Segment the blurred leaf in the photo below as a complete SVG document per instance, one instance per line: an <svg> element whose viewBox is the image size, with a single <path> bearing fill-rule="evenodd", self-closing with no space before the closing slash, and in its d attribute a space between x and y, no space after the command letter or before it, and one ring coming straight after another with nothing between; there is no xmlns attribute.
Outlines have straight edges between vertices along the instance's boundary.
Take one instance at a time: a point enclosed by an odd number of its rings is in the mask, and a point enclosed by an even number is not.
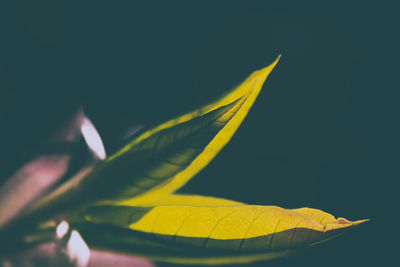
<svg viewBox="0 0 400 267"><path fill-rule="evenodd" d="M12 176L0 190L0 227L7 223L20 213L40 195L55 183L66 173L70 159L69 155L58 155L53 156L41 156L30 162L25 165Z"/></svg>
<svg viewBox="0 0 400 267"><path fill-rule="evenodd" d="M250 75L242 84L220 99L204 107L161 124L140 134L124 147L101 163L88 176L74 178L52 194L46 201L55 203L54 198L67 203L71 206L103 200L114 202L129 199L131 204L141 204L150 203L178 189L207 165L228 142L242 122L255 100L260 91L265 80L279 60L279 57L273 64Z"/></svg>
<svg viewBox="0 0 400 267"><path fill-rule="evenodd" d="M247 205L239 203L231 203L227 200L196 196L174 196L160 201L161 206L149 207L120 206L104 205L90 207L82 213L81 222L87 222L79 224L79 219L75 218L76 226L84 235L91 246L133 254L146 256L151 259L183 263L214 263L245 262L273 258L289 254L299 249L316 244L336 236L367 220L352 222L342 218L335 219L332 215L316 209L306 208L288 210L274 206ZM222 206L200 206L208 203L212 199L216 201L212 204L222 203ZM186 199L188 203L175 204L181 200Z"/></svg>
<svg viewBox="0 0 400 267"><path fill-rule="evenodd" d="M85 267L88 265L90 256L90 250L81 236L76 230L69 228L69 224L65 221L61 221L57 226L54 234L55 240L55 248L52 254L50 261L49 266L76 267Z"/></svg>
<svg viewBox="0 0 400 267"><path fill-rule="evenodd" d="M60 253L57 242L51 241L53 242L46 242L31 248L20 251L20 252L9 255L1 259L0 266L10 267L13 266L18 267L22 266L27 267L40 267L44 266L49 267L76 267L76 264L65 262L60 262L59 255L56 253ZM155 267L155 265L149 261L142 258L138 258L127 255L123 255L115 253L96 250L91 250L90 255L89 262L87 266L92 267L124 266L147 267Z"/></svg>
<svg viewBox="0 0 400 267"><path fill-rule="evenodd" d="M150 261L142 258L138 258L126 255L123 255L115 253L96 250L92 250L90 259L88 267L100 267L119 266L124 267L122 266L147 267L154 267L157 266Z"/></svg>
<svg viewBox="0 0 400 267"><path fill-rule="evenodd" d="M33 158L17 170L0 188L0 227L2 227L36 201L50 188L56 184L67 172L70 164L74 144L78 141L81 123L84 118L83 109L79 109L73 115L51 138L49 142L40 151L35 154Z"/></svg>

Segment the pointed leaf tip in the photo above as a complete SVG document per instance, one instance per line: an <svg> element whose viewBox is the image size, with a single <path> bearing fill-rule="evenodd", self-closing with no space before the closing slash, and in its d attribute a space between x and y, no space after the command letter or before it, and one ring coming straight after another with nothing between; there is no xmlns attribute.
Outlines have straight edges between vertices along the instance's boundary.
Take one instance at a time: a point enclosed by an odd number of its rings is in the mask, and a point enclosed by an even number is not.
<svg viewBox="0 0 400 267"><path fill-rule="evenodd" d="M220 260L225 257L229 258L231 263L248 262L281 256L286 254L275 255L276 251L291 253L325 242L342 234L367 220L350 221L341 217L337 219L332 215L321 210L309 208L285 209L275 206L249 205L222 199L200 196L172 194L148 205L137 207L126 201L123 206L117 205L100 205L87 209L84 213L82 224L82 231L89 230L89 239L93 237L111 247L121 240L120 247L129 253L135 253L152 258L157 255L148 255L138 250L149 244L148 250L153 252L158 247L163 254L159 260L172 262L170 257L179 258L184 263L188 263L189 258L193 263L204 263L197 260L190 252L196 250L196 258L209 259L216 258ZM106 240L103 235L92 229L102 225L112 230L112 226L121 231L123 238L116 238L117 233L110 235L110 239ZM148 238L154 240L153 244L143 242ZM255 256L263 255L262 259ZM96 242L91 241L96 247ZM161 248L161 244L166 246Z"/></svg>
<svg viewBox="0 0 400 267"><path fill-rule="evenodd" d="M280 53L276 58L271 64L266 67L266 68L269 67L273 69L277 64L280 60L280 59L282 56Z"/></svg>
<svg viewBox="0 0 400 267"><path fill-rule="evenodd" d="M58 191L51 195L52 203L56 203L53 197L71 207L86 202L106 201L110 202L114 201L135 200L136 205L152 202L177 190L204 168L230 140L239 127L254 103L263 86L266 79L278 61L279 57L272 64L265 68L254 72L238 86L220 98L198 109L150 128L144 131L114 154L95 166L94 170L88 174L70 180ZM84 200L77 196L83 196Z"/></svg>
<svg viewBox="0 0 400 267"><path fill-rule="evenodd" d="M367 219L358 220L351 223L355 226L356 226L370 221L369 217L368 219Z"/></svg>
<svg viewBox="0 0 400 267"><path fill-rule="evenodd" d="M275 60L270 64L254 72L253 73L253 74L248 77L251 78L258 80L261 84L258 84L262 86L268 76L278 63L281 57L280 53Z"/></svg>

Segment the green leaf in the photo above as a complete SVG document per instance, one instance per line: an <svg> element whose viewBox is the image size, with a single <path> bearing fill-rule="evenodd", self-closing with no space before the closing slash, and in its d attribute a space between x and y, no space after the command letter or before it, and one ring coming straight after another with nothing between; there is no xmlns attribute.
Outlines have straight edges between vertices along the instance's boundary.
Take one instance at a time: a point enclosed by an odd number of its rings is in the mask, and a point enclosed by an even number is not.
<svg viewBox="0 0 400 267"><path fill-rule="evenodd" d="M129 200L130 204L136 205L149 203L171 193L178 189L207 165L227 143L236 131L247 114L260 91L265 80L279 60L279 57L273 64L252 74L238 87L220 99L204 107L174 119L170 120L140 134L119 151L102 162L88 175L79 177L68 182L58 190L51 194L44 203L49 202L57 198L77 204L99 201L107 201L111 202Z"/></svg>
<svg viewBox="0 0 400 267"><path fill-rule="evenodd" d="M89 119L84 115L83 110L79 107L61 126L61 128L54 132L42 149L36 152L30 160L26 162L8 178L3 182L0 179L0 228L5 227L19 216L25 211L29 209L31 205L37 201L42 197L53 187L57 184L68 171L71 161L76 155L71 148L76 146L82 132L81 127L83 122L91 123Z"/></svg>
<svg viewBox="0 0 400 267"><path fill-rule="evenodd" d="M153 207L149 206L145 207L103 205L90 207L74 220L79 230L84 233L86 238L94 246L109 249L116 249L120 251L136 255L142 255L154 259L184 263L222 263L250 261L272 258L285 255L332 238L367 220L352 222L342 218L337 219L328 213L315 209L308 208L294 209L289 210L274 206L249 205L222 199L197 196L182 196L178 195L162 199ZM211 206L200 206L209 202ZM221 202L221 206L214 205Z"/></svg>

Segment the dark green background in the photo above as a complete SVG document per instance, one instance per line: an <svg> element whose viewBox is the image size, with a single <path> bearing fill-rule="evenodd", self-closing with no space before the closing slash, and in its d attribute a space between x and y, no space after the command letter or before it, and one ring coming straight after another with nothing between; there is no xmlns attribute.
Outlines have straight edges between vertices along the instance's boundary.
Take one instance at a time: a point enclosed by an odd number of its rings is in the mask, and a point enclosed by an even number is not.
<svg viewBox="0 0 400 267"><path fill-rule="evenodd" d="M397 227L395 202L395 171L398 165L398 152L395 148L396 126L399 122L396 106L398 102L398 30L397 9L390 2L286 1L79 1L37 1L14 2L0 4L0 175L3 180L81 103L102 134L108 153L118 148L126 131L134 125L151 125L203 105L236 85L254 70L271 63L279 53L283 57L271 75L249 115L230 143L209 166L185 187L182 191L229 198L254 204L273 204L288 208L310 206L350 219L371 218L371 222L307 254L256 266L362 266L387 265L396 239L391 229Z"/></svg>

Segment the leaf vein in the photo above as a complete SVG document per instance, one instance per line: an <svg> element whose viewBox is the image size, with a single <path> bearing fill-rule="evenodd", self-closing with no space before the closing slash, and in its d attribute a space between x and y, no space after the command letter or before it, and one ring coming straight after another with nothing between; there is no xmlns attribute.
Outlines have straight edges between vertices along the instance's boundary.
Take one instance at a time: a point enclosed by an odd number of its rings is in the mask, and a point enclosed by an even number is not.
<svg viewBox="0 0 400 267"><path fill-rule="evenodd" d="M200 213L198 212L194 212L188 216L183 220L181 224L176 231L173 237L173 242L176 242L176 239L179 232L182 228L187 220L192 217L196 214Z"/></svg>
<svg viewBox="0 0 400 267"><path fill-rule="evenodd" d="M245 239L250 229L255 222L259 217L261 217L262 214L266 213L266 211L261 211L257 216L253 218L253 219L249 225L243 237L239 246L239 250L243 248L242 247L245 241Z"/></svg>
<svg viewBox="0 0 400 267"><path fill-rule="evenodd" d="M297 228L300 222L301 221L298 221L295 226L294 229L293 233L290 240L289 247L290 248L292 248L293 242L296 232L298 228Z"/></svg>
<svg viewBox="0 0 400 267"><path fill-rule="evenodd" d="M232 211L226 215L217 220L217 221L214 226L211 230L209 234L203 243L202 247L206 247L207 243L208 243L210 238L212 234L215 230L216 228L219 224L220 223L225 219L229 217L231 215L237 211L235 210Z"/></svg>
<svg viewBox="0 0 400 267"><path fill-rule="evenodd" d="M275 225L270 241L268 246L268 250L270 250L272 245L272 243L274 239L276 232L276 230L281 220L278 216L278 220L276 224Z"/></svg>

